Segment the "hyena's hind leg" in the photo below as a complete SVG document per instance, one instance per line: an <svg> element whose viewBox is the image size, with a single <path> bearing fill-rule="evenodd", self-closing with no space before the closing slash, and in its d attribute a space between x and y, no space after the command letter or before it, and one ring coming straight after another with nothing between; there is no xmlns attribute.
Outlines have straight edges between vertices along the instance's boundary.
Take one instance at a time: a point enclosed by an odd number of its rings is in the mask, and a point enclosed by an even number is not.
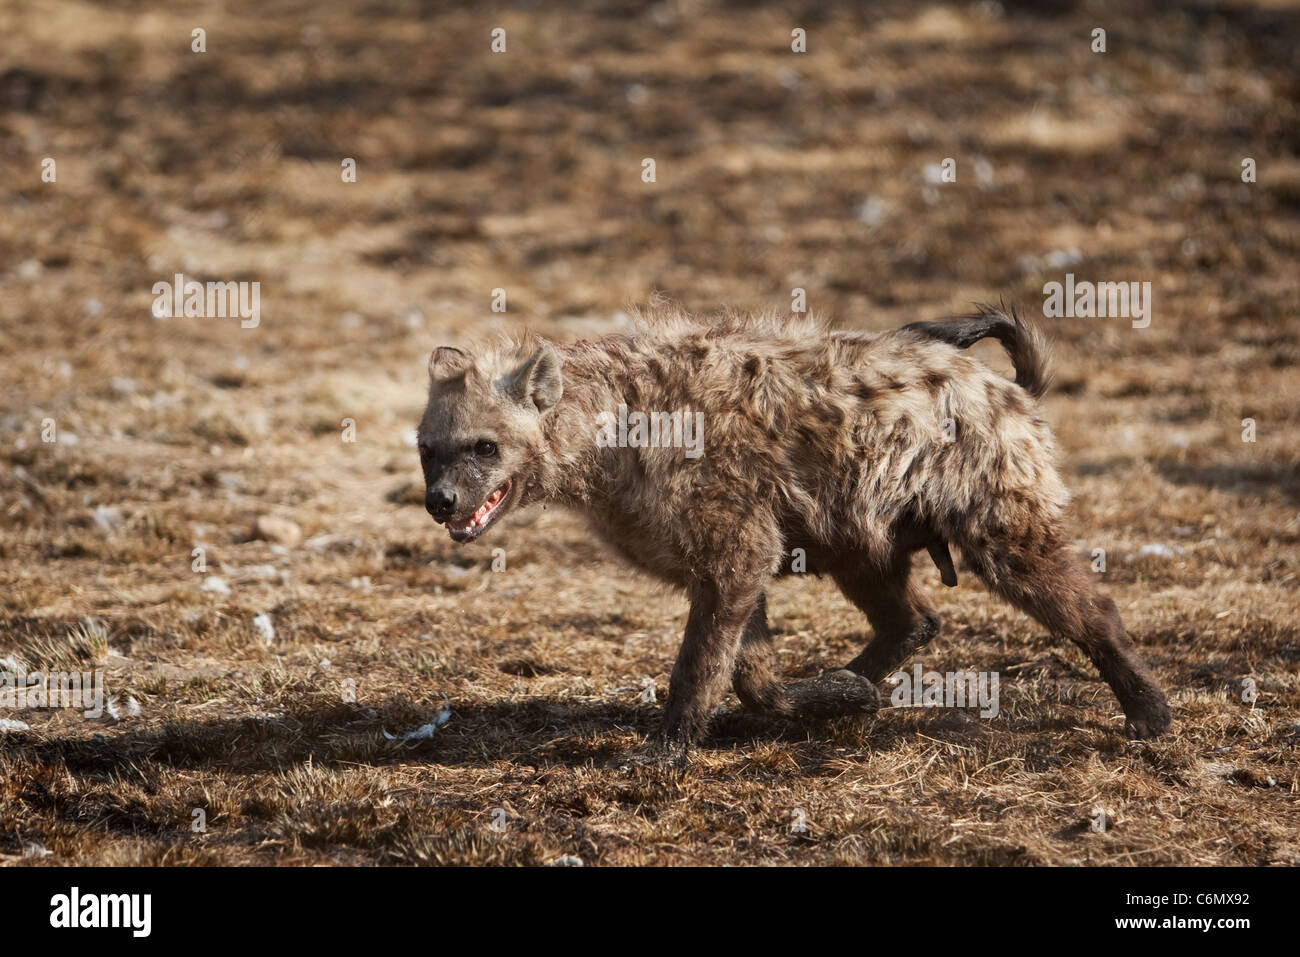
<svg viewBox="0 0 1300 957"><path fill-rule="evenodd" d="M985 537L982 541L962 544L964 562L997 594L1037 620L1057 638L1067 638L1080 646L1113 690L1126 715L1125 733L1131 738L1154 738L1170 728L1171 714L1164 694L1124 628L1114 601L1099 594L1086 567L1060 528L1053 525L1021 535Z"/></svg>
<svg viewBox="0 0 1300 957"><path fill-rule="evenodd" d="M775 649L766 614L766 599L762 595L743 632L733 670L733 688L745 709L792 717L822 718L875 712L880 706L880 695L874 685L855 674L839 669L831 669L818 676L789 683L781 683L774 670Z"/></svg>
<svg viewBox="0 0 1300 957"><path fill-rule="evenodd" d="M874 636L864 650L845 667L873 682L880 682L897 669L938 634L939 621L932 608L911 577L911 557L909 552L900 550L892 558L889 567L880 570L864 560L851 561L831 572L844 595L866 615L873 628Z"/></svg>

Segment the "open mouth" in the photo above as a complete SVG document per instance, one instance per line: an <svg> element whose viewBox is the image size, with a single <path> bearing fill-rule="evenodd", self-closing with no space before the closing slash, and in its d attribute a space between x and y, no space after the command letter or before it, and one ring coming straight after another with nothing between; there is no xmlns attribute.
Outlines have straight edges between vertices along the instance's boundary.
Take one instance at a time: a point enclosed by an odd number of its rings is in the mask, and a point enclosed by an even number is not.
<svg viewBox="0 0 1300 957"><path fill-rule="evenodd" d="M478 508L469 518L444 523L452 539L457 542L466 542L477 538L501 513L512 489L512 482L508 478L505 483L498 487Z"/></svg>

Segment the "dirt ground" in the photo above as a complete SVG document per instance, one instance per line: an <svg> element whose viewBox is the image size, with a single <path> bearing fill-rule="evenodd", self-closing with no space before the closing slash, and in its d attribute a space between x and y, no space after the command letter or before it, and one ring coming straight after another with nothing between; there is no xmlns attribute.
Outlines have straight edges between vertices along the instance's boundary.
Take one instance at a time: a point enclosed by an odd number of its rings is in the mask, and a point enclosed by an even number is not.
<svg viewBox="0 0 1300 957"><path fill-rule="evenodd" d="M45 3L0 6L0 592L0 668L102 670L119 718L84 719L76 710L0 710L0 860L16 864L468 863L703 864L1300 864L1300 269L1300 141L1297 4L1100 3L806 4L574 2L481 8L426 2ZM428 350L523 326L563 340L622 330L628 310L659 292L695 311L789 309L794 288L842 328L878 330L1002 299L1041 313L1046 281L1150 281L1153 321L1143 329L1122 318L1047 318L1058 378L1043 407L1059 438L1081 551L1106 553L1102 583L1171 696L1175 729L1157 742L1127 742L1117 702L1083 657L964 577L947 590L928 561L916 565L945 623L920 660L927 669L998 671L1001 714L888 709L873 717L806 726L743 714L732 697L689 770L621 772L605 766L652 729L660 706L641 699L648 678L663 696L685 618L685 600L619 563L570 515L551 509L514 514L477 544L459 548L426 516L412 432L423 404ZM827 580L781 581L769 599L783 671L803 677L852 658L870 629ZM153 285L179 273L201 281L260 282L260 319L153 317ZM438 715L445 696L451 715L430 739L400 740ZM252 535L260 516L294 523L269 535ZM493 27L506 29L506 52L490 52ZM791 51L793 29L807 30L807 53ZM979 354L1009 369L993 344Z"/></svg>

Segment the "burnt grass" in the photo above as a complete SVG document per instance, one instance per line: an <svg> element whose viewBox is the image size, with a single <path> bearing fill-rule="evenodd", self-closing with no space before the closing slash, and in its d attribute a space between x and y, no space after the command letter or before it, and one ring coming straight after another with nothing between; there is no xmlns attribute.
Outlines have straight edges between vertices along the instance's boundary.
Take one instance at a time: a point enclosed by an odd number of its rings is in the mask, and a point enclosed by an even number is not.
<svg viewBox="0 0 1300 957"><path fill-rule="evenodd" d="M0 658L29 667L102 669L122 718L89 720L72 711L0 711L28 728L0 731L0 861L16 864L546 864L571 855L588 864L1292 864L1300 862L1300 548L1299 125L1294 52L1300 11L1291 5L1109 4L804 5L575 3L563 10L404 3L92 4L51 0L37 13L0 9L0 162L7 186L0 238ZM999 671L1001 713L887 709L872 718L804 725L745 715L731 697L690 769L625 773L606 766L653 728L659 705L641 699L646 678L664 692L685 617L685 600L619 563L575 518L552 509L509 515L480 544L456 548L423 512L413 447L429 349L521 325L563 340L621 330L626 309L661 292L693 310L789 308L792 288L842 328L880 330L1002 299L1038 311L1044 283L1068 272L1089 281L1150 281L1154 300L1148 329L1117 319L1048 319L1058 377L1043 406L1061 444L1081 551L1105 550L1102 582L1172 698L1174 731L1156 742L1127 742L1116 701L1085 660L970 581L945 590L928 562L916 567L943 616L943 633L920 659L927 669ZM769 595L782 669L808 676L856 655L869 626L825 581L784 580ZM179 272L200 280L261 282L261 321L151 317L152 285ZM295 522L302 539L276 544L251 534L259 515ZM431 739L400 740L438 714L445 697L452 714ZM957 183L926 180L945 156L957 159ZM507 28L507 53L488 52L492 27ZM790 52L792 28L808 30L808 54ZM1107 53L1089 51L1095 26L1107 28ZM207 53L190 51L193 28L207 29ZM342 158L357 160L357 182L341 182ZM43 158L57 160L57 182L40 181ZM1241 182L1244 157L1257 161L1257 183ZM507 312L491 312L493 289L507 290ZM643 158L656 159L657 182L641 181ZM993 344L979 355L1009 369Z"/></svg>

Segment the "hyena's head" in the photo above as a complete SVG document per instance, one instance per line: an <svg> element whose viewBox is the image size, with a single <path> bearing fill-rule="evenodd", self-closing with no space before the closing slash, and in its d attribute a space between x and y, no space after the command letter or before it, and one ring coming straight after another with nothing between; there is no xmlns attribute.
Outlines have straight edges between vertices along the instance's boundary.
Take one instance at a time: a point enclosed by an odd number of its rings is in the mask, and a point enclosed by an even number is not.
<svg viewBox="0 0 1300 957"><path fill-rule="evenodd" d="M453 541L466 542L478 537L514 505L523 503L539 482L546 458L543 417L562 396L562 379L559 356L549 344L542 344L531 353L507 349L478 360L460 349L439 346L431 355L429 400L418 431L418 444L425 481L425 506L434 519L446 526Z"/></svg>

